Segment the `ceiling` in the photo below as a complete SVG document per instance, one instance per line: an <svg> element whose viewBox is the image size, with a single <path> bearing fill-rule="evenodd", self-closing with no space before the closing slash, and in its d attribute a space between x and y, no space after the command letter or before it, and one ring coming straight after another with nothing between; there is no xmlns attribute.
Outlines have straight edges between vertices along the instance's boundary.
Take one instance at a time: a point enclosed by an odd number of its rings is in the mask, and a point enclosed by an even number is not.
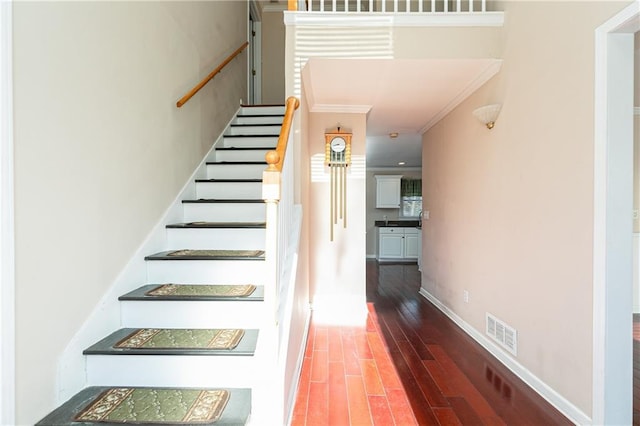
<svg viewBox="0 0 640 426"><path fill-rule="evenodd" d="M404 167L421 167L421 135L500 70L501 60L491 59L437 59L415 60L380 59L339 59L311 58L302 73L306 97L311 112L354 112L367 113L367 142L366 155L368 168L387 167L398 167L398 162L405 161ZM398 137L393 139L389 137L389 133L398 133Z"/></svg>

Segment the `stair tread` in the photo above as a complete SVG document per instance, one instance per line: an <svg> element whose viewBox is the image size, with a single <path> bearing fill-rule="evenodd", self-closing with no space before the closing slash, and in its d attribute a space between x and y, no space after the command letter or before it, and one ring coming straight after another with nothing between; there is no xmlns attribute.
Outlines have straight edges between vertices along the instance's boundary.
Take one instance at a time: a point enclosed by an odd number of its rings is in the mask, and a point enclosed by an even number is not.
<svg viewBox="0 0 640 426"><path fill-rule="evenodd" d="M149 284L140 287L119 297L119 300L124 301L222 301L235 302L239 301L256 302L260 302L264 300L264 286L256 286L254 291L250 294L246 296L206 296L200 295L196 296L190 295L170 295L156 296L146 294L150 291L158 287L163 284Z"/></svg>
<svg viewBox="0 0 640 426"><path fill-rule="evenodd" d="M229 127L281 127L283 123L233 123L229 125L231 126Z"/></svg>
<svg viewBox="0 0 640 426"><path fill-rule="evenodd" d="M206 162L206 165L265 165L268 163L265 161L217 161L213 162Z"/></svg>
<svg viewBox="0 0 640 426"><path fill-rule="evenodd" d="M169 250L153 254L145 257L145 260L169 260L173 261L178 260L265 260L264 251L260 250L194 250L185 249L181 250ZM180 252L185 252L185 254L177 254Z"/></svg>
<svg viewBox="0 0 640 426"><path fill-rule="evenodd" d="M75 425L90 426L104 426L115 423L95 422L80 422L74 421L74 417L83 410L104 392L117 387L97 386L92 386L84 389L75 395L36 424L38 426L70 426ZM251 410L251 390L242 388L201 388L204 390L223 389L229 391L230 397L220 417L217 421L210 423L199 423L199 425L211 425L219 426L242 425L247 423ZM162 425L159 421L150 421L146 423L142 422L138 422L135 424ZM170 389L174 389L181 390L181 388L172 388L156 387L151 389L165 390ZM138 390L141 387L130 387ZM121 425L124 423L117 423Z"/></svg>
<svg viewBox="0 0 640 426"><path fill-rule="evenodd" d="M260 183L264 180L262 179L228 179L213 178L209 179L196 179L195 182L202 183L208 183L206 182L213 183Z"/></svg>
<svg viewBox="0 0 640 426"><path fill-rule="evenodd" d="M270 114L249 114L243 113L245 114L237 114L236 117L239 118L245 118L264 117L284 117L284 113Z"/></svg>
<svg viewBox="0 0 640 426"><path fill-rule="evenodd" d="M264 203L264 199L193 199L189 200L182 200L182 203L239 203Z"/></svg>
<svg viewBox="0 0 640 426"><path fill-rule="evenodd" d="M258 330L243 330L244 333L241 339L235 347L230 349L184 348L119 348L115 346L130 335L138 330L143 330L140 328L123 328L114 332L83 351L83 355L177 355L188 356L192 355L215 356L254 356L258 335ZM162 329L158 328L152 330L173 330L171 329ZM173 329L176 330L185 330L183 329Z"/></svg>
<svg viewBox="0 0 640 426"><path fill-rule="evenodd" d="M167 225L166 228L175 229L207 228L216 229L223 229L227 228L234 229L250 229L257 228L262 229L266 228L266 222L210 222L200 221L198 222L176 223Z"/></svg>
<svg viewBox="0 0 640 426"><path fill-rule="evenodd" d="M216 151L265 151L272 150L276 148L275 146L271 147L216 147Z"/></svg>
<svg viewBox="0 0 640 426"><path fill-rule="evenodd" d="M224 134L223 137L226 138L278 138L280 134L246 134L236 135Z"/></svg>

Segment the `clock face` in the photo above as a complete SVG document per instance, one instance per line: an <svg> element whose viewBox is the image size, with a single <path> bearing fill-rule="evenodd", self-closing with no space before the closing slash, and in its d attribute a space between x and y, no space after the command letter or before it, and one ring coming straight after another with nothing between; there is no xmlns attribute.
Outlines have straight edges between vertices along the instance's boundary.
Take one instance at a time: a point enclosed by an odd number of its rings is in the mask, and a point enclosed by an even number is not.
<svg viewBox="0 0 640 426"><path fill-rule="evenodd" d="M332 139L330 144L332 151L336 152L340 152L344 151L346 147L346 143L343 137L336 137Z"/></svg>

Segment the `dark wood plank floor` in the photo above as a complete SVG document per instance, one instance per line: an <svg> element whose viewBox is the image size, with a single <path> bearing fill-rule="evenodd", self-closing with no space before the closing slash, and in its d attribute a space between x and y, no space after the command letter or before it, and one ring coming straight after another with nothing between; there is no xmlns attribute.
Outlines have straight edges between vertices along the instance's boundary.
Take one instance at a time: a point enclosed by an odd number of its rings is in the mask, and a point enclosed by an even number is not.
<svg viewBox="0 0 640 426"><path fill-rule="evenodd" d="M633 425L637 425L640 426L640 314L633 314Z"/></svg>
<svg viewBox="0 0 640 426"><path fill-rule="evenodd" d="M526 425L568 425L572 423L515 376L429 302L417 293L420 287L420 276L416 265L382 265L374 261L367 261L367 298L375 307L382 332L414 413L420 424L475 425L487 424Z"/></svg>

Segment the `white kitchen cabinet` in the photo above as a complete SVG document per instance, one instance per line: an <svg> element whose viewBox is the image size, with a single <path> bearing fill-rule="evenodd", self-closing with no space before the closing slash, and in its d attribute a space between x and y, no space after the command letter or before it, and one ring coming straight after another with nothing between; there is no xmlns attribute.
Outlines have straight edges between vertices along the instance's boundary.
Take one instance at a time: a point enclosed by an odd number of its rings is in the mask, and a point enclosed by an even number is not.
<svg viewBox="0 0 640 426"><path fill-rule="evenodd" d="M376 208L400 208L401 194L401 175L376 175Z"/></svg>
<svg viewBox="0 0 640 426"><path fill-rule="evenodd" d="M419 243L418 230L415 228L405 228L404 241L404 258L413 259L418 259L418 247Z"/></svg>
<svg viewBox="0 0 640 426"><path fill-rule="evenodd" d="M379 259L402 259L404 256L404 228L392 227L394 228L379 228L379 253L378 255Z"/></svg>
<svg viewBox="0 0 640 426"><path fill-rule="evenodd" d="M379 227L379 234L378 260L415 260L418 258L419 244L418 229L409 227Z"/></svg>

